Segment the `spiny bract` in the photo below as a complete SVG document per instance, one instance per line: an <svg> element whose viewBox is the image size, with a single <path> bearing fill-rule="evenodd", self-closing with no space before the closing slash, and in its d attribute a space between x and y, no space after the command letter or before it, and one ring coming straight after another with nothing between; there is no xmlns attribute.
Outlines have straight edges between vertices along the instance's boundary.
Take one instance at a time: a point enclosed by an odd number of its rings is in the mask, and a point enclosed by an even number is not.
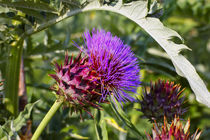
<svg viewBox="0 0 210 140"><path fill-rule="evenodd" d="M152 123L154 119L155 120L158 122L163 122L164 115L165 116L166 116L169 122L170 120L171 122L175 115L180 116L187 110L182 108L184 99L186 97L180 97L180 96L184 89L182 90L181 91L181 86L177 84L175 86L174 82L164 81L158 80L160 81L156 82L153 86L152 81L149 90L149 91L145 89L145 91L143 94L141 102L139 99L139 101L141 105L141 109L138 109L138 110L143 112L145 117L149 119Z"/></svg>
<svg viewBox="0 0 210 140"><path fill-rule="evenodd" d="M97 84L97 82L95 82L99 80L99 78L97 75L96 71L90 69L90 64L87 57L81 57L81 52L74 61L73 58L73 54L70 59L70 61L67 53L65 57L64 65L59 65L55 63L56 70L56 74L51 74L49 75L57 81L57 83L52 87L53 91L54 89L58 95L63 96L65 97L65 101L72 107L75 112L84 110L89 113L87 109L91 106L96 108L100 108L100 106L96 103L100 101L101 95L100 91L101 89L101 85Z"/></svg>
<svg viewBox="0 0 210 140"><path fill-rule="evenodd" d="M189 118L187 122L184 126L182 123L179 118L180 117L175 117L171 124L168 124L166 117L164 117L164 126L163 124L162 129L159 128L156 122L155 121L154 127L152 131L152 137L148 134L146 132L147 139L150 140L198 140L201 134L201 132L198 133L198 128L196 131L192 136L190 136L190 132L189 130L190 126L190 122Z"/></svg>

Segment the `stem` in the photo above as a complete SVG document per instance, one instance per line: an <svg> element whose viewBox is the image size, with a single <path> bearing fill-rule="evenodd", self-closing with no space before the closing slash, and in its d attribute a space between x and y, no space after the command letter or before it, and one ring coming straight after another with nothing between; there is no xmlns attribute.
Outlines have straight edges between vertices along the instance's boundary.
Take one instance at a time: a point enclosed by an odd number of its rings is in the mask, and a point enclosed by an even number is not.
<svg viewBox="0 0 210 140"><path fill-rule="evenodd" d="M20 66L22 54L23 46L23 40L21 39L19 40L18 40L12 44L11 44L9 52L9 56L8 57L6 71L7 71L6 78L6 83L5 94L6 100L5 105L6 103L6 108L12 115L17 116L18 114L18 92L19 80Z"/></svg>
<svg viewBox="0 0 210 140"><path fill-rule="evenodd" d="M59 108L62 104L63 103L63 99L57 99L52 106L48 112L45 116L43 120L42 120L40 124L33 135L31 140L37 140L46 126L54 115Z"/></svg>
<svg viewBox="0 0 210 140"><path fill-rule="evenodd" d="M39 25L38 24L36 28L34 28L28 29L26 32L21 35L21 38L26 38L24 37L29 36L36 33L41 31L57 23L62 21L63 20L67 18L75 15L82 12L82 11L81 9L77 9L75 10L69 10L63 15L49 20Z"/></svg>
<svg viewBox="0 0 210 140"><path fill-rule="evenodd" d="M100 132L101 132L101 129L99 124L101 117L100 111L97 109L95 109L95 114L94 118L95 116L94 120L95 128L96 132L97 140L101 140L102 138L102 136Z"/></svg>
<svg viewBox="0 0 210 140"><path fill-rule="evenodd" d="M59 22L63 21L63 20L78 14L81 13L97 10L98 11L109 11L123 15L120 12L120 10L119 10L114 7L100 6L100 8L97 4L97 6L87 6L83 8L79 8L74 10L69 10L64 14L57 17L51 19L41 24L36 26L35 28L31 28L26 31L26 32L21 35L21 38L26 38L24 37L29 36L36 33L41 31ZM129 18L129 13L128 15L124 15L125 16Z"/></svg>

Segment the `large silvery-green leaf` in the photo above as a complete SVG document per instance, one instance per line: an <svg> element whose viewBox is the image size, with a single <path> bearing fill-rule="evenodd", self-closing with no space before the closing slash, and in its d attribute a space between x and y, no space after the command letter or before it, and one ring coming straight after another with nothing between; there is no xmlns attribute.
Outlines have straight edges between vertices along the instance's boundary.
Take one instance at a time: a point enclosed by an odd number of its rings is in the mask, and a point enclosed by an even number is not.
<svg viewBox="0 0 210 140"><path fill-rule="evenodd" d="M52 25L76 14L83 12L91 11L96 10L104 10L114 12L122 15L137 23L141 27L151 36L153 37L166 52L168 54L176 69L176 72L181 76L185 77L188 81L190 85L196 96L197 101L204 104L210 108L210 94L207 88L202 80L197 73L195 69L192 65L184 56L180 54L180 50L187 49L189 48L183 44L177 44L170 40L174 37L179 37L182 41L182 39L178 33L164 26L158 18L152 17L146 17L148 14L148 2L145 0L134 1L130 3L123 4L123 0L119 0L116 4L104 4L102 0L88 0L81 5L82 8L78 8L71 10L71 9L61 16L50 20L40 25L33 29L28 30L24 35L29 35L42 30Z"/></svg>
<svg viewBox="0 0 210 140"><path fill-rule="evenodd" d="M174 37L178 37L182 40L181 36L176 32L164 26L158 18L150 17L146 17L147 13L147 2L142 0L133 2L128 4L123 4L121 0L114 6L102 5L96 0L86 7L85 6L84 10L93 10L91 9L100 10L106 10L118 13L124 16L125 16L135 22L146 31L149 35L153 37L166 52L168 54L176 69L176 72L181 76L185 77L188 81L190 85L196 96L197 101L210 107L210 94L204 83L197 73L195 69L191 63L182 55L181 56L180 51L184 49L188 49L187 45L181 44L177 44L170 40Z"/></svg>
<svg viewBox="0 0 210 140"><path fill-rule="evenodd" d="M188 81L190 85L196 96L197 101L206 105L210 108L210 94L207 88L201 78L200 78L192 64L182 55L179 52L183 49L188 49L187 45L181 44L177 44L170 40L174 37L178 37L182 39L177 32L174 31L166 27L161 23L159 19L155 18L145 18L135 22L138 24L154 38L166 52L168 54L176 69L176 71L180 76L185 77Z"/></svg>

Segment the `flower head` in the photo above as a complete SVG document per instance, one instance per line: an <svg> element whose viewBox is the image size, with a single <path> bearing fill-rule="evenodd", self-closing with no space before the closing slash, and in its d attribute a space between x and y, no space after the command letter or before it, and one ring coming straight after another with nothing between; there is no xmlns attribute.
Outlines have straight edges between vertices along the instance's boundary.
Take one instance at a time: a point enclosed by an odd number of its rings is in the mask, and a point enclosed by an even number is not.
<svg viewBox="0 0 210 140"><path fill-rule="evenodd" d="M88 61L91 65L91 69L96 71L101 80L98 84L102 85L102 91L101 91L103 101L108 94L113 94L116 99L120 102L129 100L130 102L136 100L130 96L127 92L135 92L137 87L140 83L139 74L139 68L137 59L134 54L131 50L130 46L124 44L122 40L116 36L112 36L111 32L106 32L103 30L99 31L93 30L91 35L90 31L85 33L84 34L85 45L80 49L89 57Z"/></svg>
<svg viewBox="0 0 210 140"><path fill-rule="evenodd" d="M190 125L190 121L189 118L187 122L184 126L178 117L175 117L171 124L168 124L168 123L165 116L164 121L164 126L163 124L162 129L159 128L156 122L155 122L153 130L152 129L153 138L148 134L146 132L147 138L149 140L198 140L201 134L201 132L198 133L198 128L196 131L193 135L190 136L190 132L189 129Z"/></svg>
<svg viewBox="0 0 210 140"><path fill-rule="evenodd" d="M155 120L158 122L162 122L165 115L169 121L172 121L175 115L179 116L183 114L187 110L182 108L183 102L185 97L180 97L180 96L184 89L182 91L180 85L174 84L174 82L164 81L159 80L159 81L154 84L154 85L151 83L149 92L146 89L144 94L143 92L143 96L141 101L139 101L141 105L141 109L137 109L143 112L145 117L146 117L151 121Z"/></svg>
<svg viewBox="0 0 210 140"><path fill-rule="evenodd" d="M123 44L123 42L117 37L112 37L111 32L99 31L93 31L92 35L88 32L84 33L85 43L84 48L81 48L78 46L82 51L74 61L72 56L70 60L67 53L65 57L64 65L60 65L55 62L56 74L50 74L50 76L58 82L53 87L57 94L65 97L65 100L77 111L85 110L87 113L90 106L101 109L98 103L103 102L107 102L106 97L112 94L119 102L128 100L133 101L135 100L126 92L134 92L139 84L139 68L137 64L137 59L134 55L129 46ZM84 52L84 56L82 58L81 53Z"/></svg>
<svg viewBox="0 0 210 140"><path fill-rule="evenodd" d="M79 54L75 60L73 60L73 54L69 60L69 58L67 53L66 52L64 63L64 65L59 65L55 62L56 74L50 74L50 76L56 80L57 84L53 85L51 89L55 90L58 95L66 97L65 98L65 99L73 109L77 112L83 110L84 110L89 113L87 109L91 106L96 108L100 108L100 106L96 103L100 101L101 96L100 89L100 85L96 82L99 78L94 70L89 70L90 64L87 57L81 57L81 53ZM102 101L105 102L107 101Z"/></svg>

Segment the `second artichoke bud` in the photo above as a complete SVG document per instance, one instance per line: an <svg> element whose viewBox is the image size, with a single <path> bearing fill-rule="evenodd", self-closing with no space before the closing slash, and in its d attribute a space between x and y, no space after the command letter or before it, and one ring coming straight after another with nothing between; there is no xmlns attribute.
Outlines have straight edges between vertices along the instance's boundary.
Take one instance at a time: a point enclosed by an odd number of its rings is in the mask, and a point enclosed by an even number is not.
<svg viewBox="0 0 210 140"><path fill-rule="evenodd" d="M186 113L186 109L183 109L183 107L184 97L182 97L180 96L184 89L182 91L180 85L174 84L174 82L164 81L159 80L159 81L154 84L151 83L149 90L145 90L144 94L143 92L142 100L140 101L139 101L141 105L141 109L138 109L138 110L143 112L144 116L150 120L152 123L155 119L158 122L163 122L164 118L165 115L168 120L168 121L172 121L175 116L181 116L185 111Z"/></svg>

